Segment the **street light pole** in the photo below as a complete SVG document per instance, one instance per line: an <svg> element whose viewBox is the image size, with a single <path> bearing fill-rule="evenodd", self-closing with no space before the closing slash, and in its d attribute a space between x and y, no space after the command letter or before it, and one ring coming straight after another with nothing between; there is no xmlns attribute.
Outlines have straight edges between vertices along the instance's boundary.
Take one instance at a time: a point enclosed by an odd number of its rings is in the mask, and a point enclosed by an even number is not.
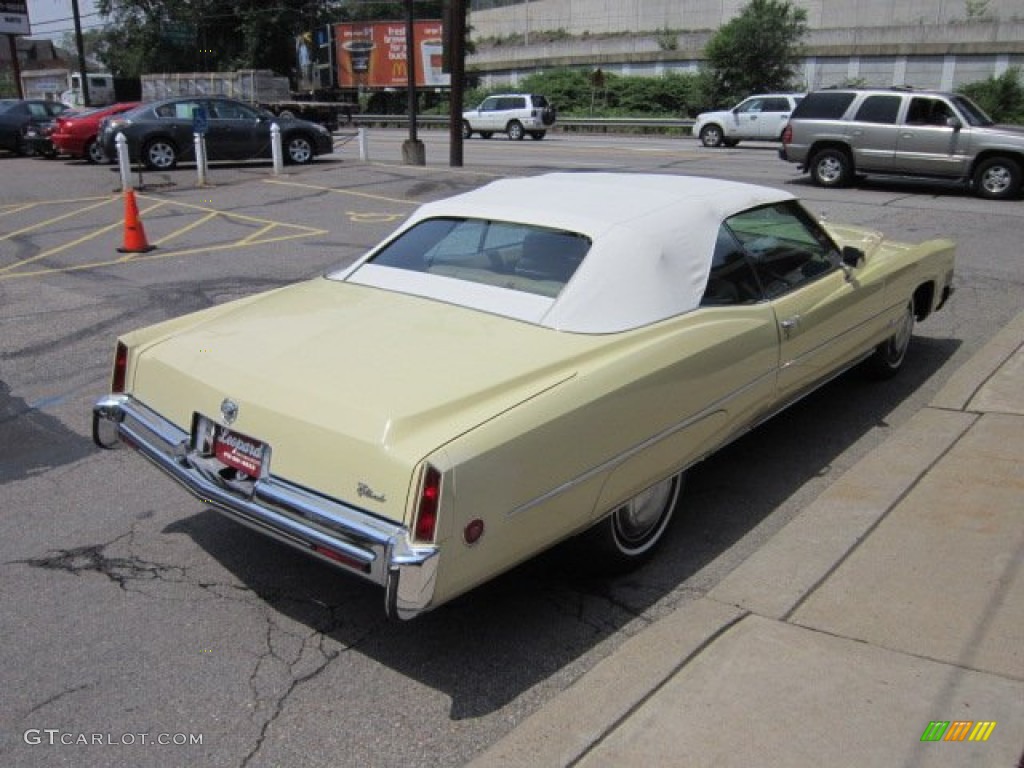
<svg viewBox="0 0 1024 768"><path fill-rule="evenodd" d="M402 147L403 162L408 165L425 165L425 148L422 142L418 139L417 128L415 53L413 0L406 0L406 64L407 74L409 137Z"/></svg>
<svg viewBox="0 0 1024 768"><path fill-rule="evenodd" d="M83 106L91 106L89 91L85 54L78 0L72 0L72 4L76 43L79 66L79 73L82 93L81 94Z"/></svg>

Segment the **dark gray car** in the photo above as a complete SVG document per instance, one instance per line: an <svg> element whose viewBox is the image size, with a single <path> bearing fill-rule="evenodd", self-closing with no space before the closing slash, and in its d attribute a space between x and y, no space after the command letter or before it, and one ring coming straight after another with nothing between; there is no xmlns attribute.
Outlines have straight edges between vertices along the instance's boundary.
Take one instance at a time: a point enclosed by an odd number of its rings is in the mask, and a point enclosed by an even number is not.
<svg viewBox="0 0 1024 768"><path fill-rule="evenodd" d="M119 132L126 137L131 158L154 170L170 170L180 161L195 161L194 135L197 130L204 133L208 161L271 158L271 125L276 123L280 129L284 161L297 164L309 163L317 156L333 152L332 134L321 125L298 119L280 117L245 103L226 98L189 96L153 102L107 120L101 128L100 141L108 157L117 158L115 138Z"/></svg>
<svg viewBox="0 0 1024 768"><path fill-rule="evenodd" d="M68 106L60 102L30 99L26 100L12 99L0 99L0 149L6 149L19 154L27 154L32 145L27 136L28 131L54 121L57 116L69 110Z"/></svg>

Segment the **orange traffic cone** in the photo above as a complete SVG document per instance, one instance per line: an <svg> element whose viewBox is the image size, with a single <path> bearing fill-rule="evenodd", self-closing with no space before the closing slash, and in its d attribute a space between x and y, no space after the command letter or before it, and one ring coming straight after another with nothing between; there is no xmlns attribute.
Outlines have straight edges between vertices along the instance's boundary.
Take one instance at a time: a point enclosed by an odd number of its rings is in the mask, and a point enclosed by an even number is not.
<svg viewBox="0 0 1024 768"><path fill-rule="evenodd" d="M125 192L125 213L124 246L116 249L119 253L146 253L156 248L148 244L142 222L140 218L133 188Z"/></svg>

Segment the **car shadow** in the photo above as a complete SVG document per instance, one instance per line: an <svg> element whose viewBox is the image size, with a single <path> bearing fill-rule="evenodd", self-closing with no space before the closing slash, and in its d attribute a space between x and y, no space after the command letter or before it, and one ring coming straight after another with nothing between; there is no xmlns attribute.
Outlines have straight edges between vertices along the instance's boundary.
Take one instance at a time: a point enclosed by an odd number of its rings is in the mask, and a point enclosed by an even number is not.
<svg viewBox="0 0 1024 768"><path fill-rule="evenodd" d="M865 176L858 179L845 189L858 189L864 191L884 192L894 194L926 194L934 196L954 196L958 197L971 196L971 190L966 183L959 181L949 181L916 177ZM794 185L812 188L816 186L806 174L787 182Z"/></svg>
<svg viewBox="0 0 1024 768"><path fill-rule="evenodd" d="M693 468L689 474L680 512L657 555L641 569L617 578L586 577L576 572L567 545L560 545L441 607L406 623L383 618L384 590L339 573L208 510L173 523L164 532L184 533L239 579L267 606L392 670L449 696L453 721L487 716L573 664L581 675L593 662L580 659L589 653L605 654L600 645L638 619L644 624L715 585L704 572L810 482L828 472L836 458L874 429L886 426L885 417L937 372L959 347L958 340L916 337L905 367L895 379L879 383L870 381L858 370L850 371Z"/></svg>

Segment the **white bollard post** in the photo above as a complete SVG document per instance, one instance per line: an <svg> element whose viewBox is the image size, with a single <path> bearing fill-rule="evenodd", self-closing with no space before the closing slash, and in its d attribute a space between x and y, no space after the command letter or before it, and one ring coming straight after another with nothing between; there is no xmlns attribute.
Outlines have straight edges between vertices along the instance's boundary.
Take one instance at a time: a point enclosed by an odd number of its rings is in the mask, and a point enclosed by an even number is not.
<svg viewBox="0 0 1024 768"><path fill-rule="evenodd" d="M205 139L204 134L195 131L194 136L194 146L197 168L198 182L198 186L206 186L207 180L207 164L205 148Z"/></svg>
<svg viewBox="0 0 1024 768"><path fill-rule="evenodd" d="M367 133L365 127L360 127L358 130L358 140L360 161L368 162L368 150Z"/></svg>
<svg viewBox="0 0 1024 768"><path fill-rule="evenodd" d="M132 188L131 177L130 158L127 143L127 139L123 133L119 132L115 138L115 143L123 193Z"/></svg>
<svg viewBox="0 0 1024 768"><path fill-rule="evenodd" d="M282 168L282 154L281 133L280 128L275 121L270 127L271 144L272 148L273 170L273 175L280 175Z"/></svg>

